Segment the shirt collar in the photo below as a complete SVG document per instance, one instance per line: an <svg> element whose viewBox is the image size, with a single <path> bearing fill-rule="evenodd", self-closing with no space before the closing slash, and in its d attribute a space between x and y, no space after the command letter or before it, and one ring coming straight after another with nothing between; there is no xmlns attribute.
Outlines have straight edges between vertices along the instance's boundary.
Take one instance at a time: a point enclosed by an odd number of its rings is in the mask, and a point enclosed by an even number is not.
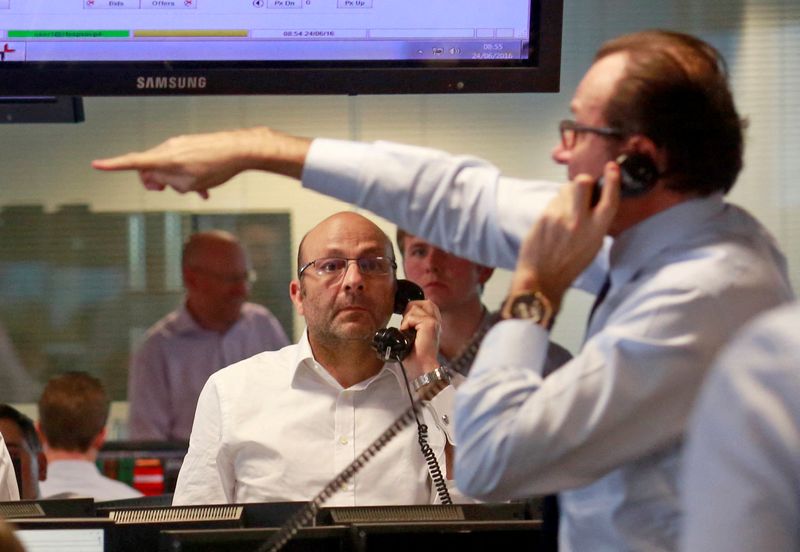
<svg viewBox="0 0 800 552"><path fill-rule="evenodd" d="M613 289L635 278L638 272L666 250L677 244L682 244L701 234L703 226L707 224L708 220L720 214L725 208L724 196L720 193L704 197L687 200L647 218L624 232L615 239L610 252L610 268L611 288Z"/></svg>
<svg viewBox="0 0 800 552"><path fill-rule="evenodd" d="M290 367L291 372L290 377L292 387L297 386L299 377L304 373L315 373L324 381L333 387L341 389L341 385L337 382L323 366L315 360L308 338L307 328L303 333L296 349L296 356ZM398 363L387 362L376 375L354 385L349 389L356 390L365 389L375 381L387 377L393 377L397 383L401 392L405 392L405 384L402 372Z"/></svg>

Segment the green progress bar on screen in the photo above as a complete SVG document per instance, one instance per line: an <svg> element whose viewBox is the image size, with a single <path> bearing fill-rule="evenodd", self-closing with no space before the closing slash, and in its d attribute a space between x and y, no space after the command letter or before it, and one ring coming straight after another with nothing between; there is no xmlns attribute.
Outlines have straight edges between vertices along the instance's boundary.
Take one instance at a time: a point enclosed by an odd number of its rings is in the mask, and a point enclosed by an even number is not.
<svg viewBox="0 0 800 552"><path fill-rule="evenodd" d="M89 38L130 38L130 32L126 30L8 30L8 39L19 38L74 38L78 39Z"/></svg>

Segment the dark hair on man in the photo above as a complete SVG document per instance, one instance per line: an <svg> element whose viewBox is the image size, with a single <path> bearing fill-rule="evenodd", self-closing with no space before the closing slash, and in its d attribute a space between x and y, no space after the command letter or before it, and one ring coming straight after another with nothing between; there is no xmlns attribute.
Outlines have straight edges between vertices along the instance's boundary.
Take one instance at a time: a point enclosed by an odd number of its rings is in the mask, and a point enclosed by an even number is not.
<svg viewBox="0 0 800 552"><path fill-rule="evenodd" d="M40 428L50 447L63 450L82 452L87 451L95 437L104 429L109 413L110 401L100 381L96 378L84 372L68 372L49 380L38 402L40 424Z"/></svg>
<svg viewBox="0 0 800 552"><path fill-rule="evenodd" d="M398 245L400 251L400 255L404 257L404 243L405 239L411 235L400 227L397 227L396 234L396 241Z"/></svg>
<svg viewBox="0 0 800 552"><path fill-rule="evenodd" d="M30 418L15 408L7 404L0 404L0 419L6 419L16 424L19 428L32 453L37 454L42 451L42 446L33 422Z"/></svg>
<svg viewBox="0 0 800 552"><path fill-rule="evenodd" d="M659 30L649 30L621 36L604 43L595 55L595 61L621 51L628 55L626 71L606 107L605 116L608 126L620 129L625 135L642 134L667 151L668 164L665 174L670 189L705 196L718 191L728 192L732 187L743 165L743 122L737 113L729 86L726 66L721 54L709 44L697 38L681 33Z"/></svg>

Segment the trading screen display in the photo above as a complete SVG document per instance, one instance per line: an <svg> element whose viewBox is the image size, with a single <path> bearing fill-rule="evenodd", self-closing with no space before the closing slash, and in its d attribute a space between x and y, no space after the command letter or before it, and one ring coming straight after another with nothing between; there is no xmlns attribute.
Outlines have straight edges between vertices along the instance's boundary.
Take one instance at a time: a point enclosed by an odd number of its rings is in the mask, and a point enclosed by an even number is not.
<svg viewBox="0 0 800 552"><path fill-rule="evenodd" d="M20 529L15 532L27 552L104 552L105 548L104 541L104 530L100 528L86 528L84 529Z"/></svg>
<svg viewBox="0 0 800 552"><path fill-rule="evenodd" d="M526 60L531 57L531 0L0 0L0 62L87 61L396 61L503 61Z"/></svg>

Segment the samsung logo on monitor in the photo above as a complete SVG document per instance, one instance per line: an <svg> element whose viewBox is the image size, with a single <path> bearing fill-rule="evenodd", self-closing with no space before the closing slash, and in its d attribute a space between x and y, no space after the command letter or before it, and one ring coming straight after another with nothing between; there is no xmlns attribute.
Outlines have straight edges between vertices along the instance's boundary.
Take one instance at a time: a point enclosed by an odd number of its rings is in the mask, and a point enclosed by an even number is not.
<svg viewBox="0 0 800 552"><path fill-rule="evenodd" d="M141 76L136 78L136 88L141 90L156 89L160 89L181 90L186 89L190 90L203 89L207 86L207 78L202 76L198 77L145 77Z"/></svg>

